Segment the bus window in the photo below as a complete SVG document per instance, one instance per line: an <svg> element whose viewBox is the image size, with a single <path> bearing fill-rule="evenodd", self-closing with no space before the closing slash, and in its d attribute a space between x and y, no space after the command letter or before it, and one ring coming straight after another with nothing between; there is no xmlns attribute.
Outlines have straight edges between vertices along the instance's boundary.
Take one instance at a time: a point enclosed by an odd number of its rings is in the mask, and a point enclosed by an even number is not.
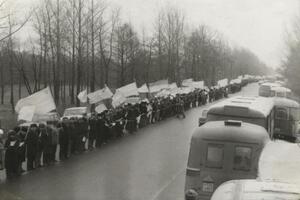
<svg viewBox="0 0 300 200"><path fill-rule="evenodd" d="M222 168L223 166L224 149L224 145L214 144L208 144L207 153L207 159L206 166L210 168Z"/></svg>
<svg viewBox="0 0 300 200"><path fill-rule="evenodd" d="M251 161L252 149L250 147L246 147L238 146L235 148L234 161L233 170L250 171L251 169Z"/></svg>
<svg viewBox="0 0 300 200"><path fill-rule="evenodd" d="M288 114L286 109L284 108L277 108L276 111L276 119L279 119L288 120Z"/></svg>

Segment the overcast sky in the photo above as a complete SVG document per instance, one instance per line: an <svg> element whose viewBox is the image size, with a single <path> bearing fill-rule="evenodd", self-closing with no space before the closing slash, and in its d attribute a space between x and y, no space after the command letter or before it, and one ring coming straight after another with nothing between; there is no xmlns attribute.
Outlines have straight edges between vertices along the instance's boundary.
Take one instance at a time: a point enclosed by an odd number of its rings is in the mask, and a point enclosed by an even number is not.
<svg viewBox="0 0 300 200"><path fill-rule="evenodd" d="M121 7L123 20L133 23L137 30L142 30L143 26L148 32L152 29L155 17L160 7L170 4L177 7L183 11L186 17L186 21L190 27L194 26L196 27L201 24L205 24L217 30L223 34L225 38L229 40L231 44L248 48L254 52L258 57L268 65L272 67L279 67L284 51L284 39L285 33L300 10L299 7L299 0L107 0L111 5L115 5ZM38 0L13 0L20 2L19 7L25 7L40 1ZM24 32L23 36L29 34Z"/></svg>

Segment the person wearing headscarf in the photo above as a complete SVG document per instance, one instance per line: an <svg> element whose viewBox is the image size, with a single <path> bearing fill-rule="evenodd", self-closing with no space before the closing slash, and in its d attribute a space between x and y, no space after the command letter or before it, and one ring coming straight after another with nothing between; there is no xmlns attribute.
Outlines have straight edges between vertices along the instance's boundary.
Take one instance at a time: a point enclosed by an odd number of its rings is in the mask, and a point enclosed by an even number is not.
<svg viewBox="0 0 300 200"><path fill-rule="evenodd" d="M18 153L19 141L17 137L17 135L15 131L12 130L8 132L8 137L6 141L4 146L6 150L5 153L5 166L7 178L12 178L17 176L20 174L19 167L19 157Z"/></svg>

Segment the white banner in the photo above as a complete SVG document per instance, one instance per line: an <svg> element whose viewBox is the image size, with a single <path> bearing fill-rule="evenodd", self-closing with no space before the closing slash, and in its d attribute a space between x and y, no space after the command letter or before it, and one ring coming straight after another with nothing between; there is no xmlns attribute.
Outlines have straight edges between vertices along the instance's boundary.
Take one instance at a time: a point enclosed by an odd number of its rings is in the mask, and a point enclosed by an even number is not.
<svg viewBox="0 0 300 200"><path fill-rule="evenodd" d="M107 110L107 107L102 103L98 105L95 109L95 110L97 113L101 113L106 110Z"/></svg>
<svg viewBox="0 0 300 200"><path fill-rule="evenodd" d="M218 86L222 87L226 87L228 84L228 79L223 79L218 81Z"/></svg>
<svg viewBox="0 0 300 200"><path fill-rule="evenodd" d="M92 93L88 94L89 102L90 104L94 104L99 102L103 100L111 98L113 95L113 94L110 89L106 86L104 88L96 91Z"/></svg>
<svg viewBox="0 0 300 200"><path fill-rule="evenodd" d="M143 84L139 89L138 87L138 92L141 93L149 93L149 89L146 84Z"/></svg>
<svg viewBox="0 0 300 200"><path fill-rule="evenodd" d="M191 77L190 79L186 79L182 81L182 86L189 87L189 86L193 86L193 80Z"/></svg>
<svg viewBox="0 0 300 200"><path fill-rule="evenodd" d="M193 82L193 87L199 89L204 89L204 81L195 81L197 82Z"/></svg>
<svg viewBox="0 0 300 200"><path fill-rule="evenodd" d="M169 87L168 80L159 80L161 81L157 81L149 84L149 87L150 93L155 93L160 91Z"/></svg>
<svg viewBox="0 0 300 200"><path fill-rule="evenodd" d="M32 121L35 111L36 107L35 109L35 106L23 106L19 112L18 117L18 121L23 120L28 122Z"/></svg>
<svg viewBox="0 0 300 200"><path fill-rule="evenodd" d="M56 106L49 87L46 88L29 96L25 98L20 99L17 103L15 107L15 110L18 114L22 108L26 106L35 106L35 113L40 114L44 114L56 109Z"/></svg>
<svg viewBox="0 0 300 200"><path fill-rule="evenodd" d="M172 90L178 88L176 83L171 83L173 84L169 84L168 89Z"/></svg>
<svg viewBox="0 0 300 200"><path fill-rule="evenodd" d="M77 98L79 99L81 103L86 103L88 98L87 93L87 89L84 90L78 94Z"/></svg>
<svg viewBox="0 0 300 200"><path fill-rule="evenodd" d="M136 85L136 82L133 82L133 83L126 85L117 89L116 91L120 92L121 93L126 97L135 96L139 96L138 89Z"/></svg>
<svg viewBox="0 0 300 200"><path fill-rule="evenodd" d="M139 103L140 103L141 100L140 97L129 97L125 99L127 100L123 103L127 104L131 104L133 105Z"/></svg>
<svg viewBox="0 0 300 200"><path fill-rule="evenodd" d="M126 97L123 97L125 96L121 93L117 91L112 98L112 106L115 108L121 105L126 101Z"/></svg>

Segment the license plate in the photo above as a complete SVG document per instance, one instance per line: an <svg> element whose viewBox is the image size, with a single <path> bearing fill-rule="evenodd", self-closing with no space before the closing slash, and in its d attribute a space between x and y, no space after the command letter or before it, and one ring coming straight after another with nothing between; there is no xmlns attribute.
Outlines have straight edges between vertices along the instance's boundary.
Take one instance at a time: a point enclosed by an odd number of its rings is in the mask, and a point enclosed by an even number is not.
<svg viewBox="0 0 300 200"><path fill-rule="evenodd" d="M203 184L202 188L203 192L213 192L214 186L214 184L212 183L203 183Z"/></svg>

